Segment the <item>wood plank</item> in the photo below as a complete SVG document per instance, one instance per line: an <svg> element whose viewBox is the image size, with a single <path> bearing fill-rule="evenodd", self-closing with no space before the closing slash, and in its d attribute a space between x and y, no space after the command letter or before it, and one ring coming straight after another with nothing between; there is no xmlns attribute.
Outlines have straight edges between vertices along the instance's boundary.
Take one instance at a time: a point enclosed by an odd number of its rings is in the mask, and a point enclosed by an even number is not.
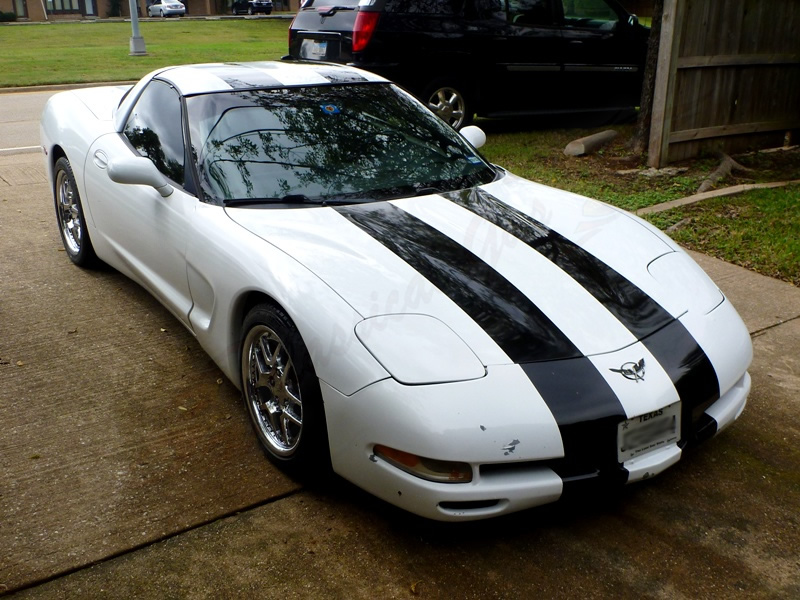
<svg viewBox="0 0 800 600"><path fill-rule="evenodd" d="M659 48L658 64L653 102L653 108L651 120L651 132L648 151L648 165L653 167L660 168L665 164L667 159L673 100L675 77L677 70L677 62L681 28L679 21L681 14L680 7L684 0L664 0L664 10Z"/></svg>
<svg viewBox="0 0 800 600"><path fill-rule="evenodd" d="M745 55L690 56L682 57L678 60L678 69L736 66L773 65L800 65L800 54L747 54Z"/></svg>
<svg viewBox="0 0 800 600"><path fill-rule="evenodd" d="M669 143L676 143L700 140L709 138L776 131L785 131L800 128L800 119L795 120L777 121L770 121L754 123L744 123L706 127L672 132L669 137Z"/></svg>

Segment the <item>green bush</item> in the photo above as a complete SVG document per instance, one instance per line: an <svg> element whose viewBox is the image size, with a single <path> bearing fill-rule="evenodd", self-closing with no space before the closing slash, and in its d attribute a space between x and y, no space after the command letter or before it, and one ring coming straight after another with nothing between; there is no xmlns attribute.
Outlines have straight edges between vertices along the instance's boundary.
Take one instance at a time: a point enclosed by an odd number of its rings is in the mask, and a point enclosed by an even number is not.
<svg viewBox="0 0 800 600"><path fill-rule="evenodd" d="M108 9L109 11L108 16L113 17L117 17L121 16L121 0L109 0L108 5Z"/></svg>
<svg viewBox="0 0 800 600"><path fill-rule="evenodd" d="M17 17L15 13L13 12L0 12L0 22L11 22L16 21Z"/></svg>

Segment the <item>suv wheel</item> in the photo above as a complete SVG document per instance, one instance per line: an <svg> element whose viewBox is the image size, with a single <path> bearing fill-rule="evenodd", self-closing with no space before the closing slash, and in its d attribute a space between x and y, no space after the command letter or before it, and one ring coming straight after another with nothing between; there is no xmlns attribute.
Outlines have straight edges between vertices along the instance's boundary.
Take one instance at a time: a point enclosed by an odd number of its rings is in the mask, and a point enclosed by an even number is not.
<svg viewBox="0 0 800 600"><path fill-rule="evenodd" d="M471 123L473 118L473 114L462 86L453 82L433 82L426 87L421 97L429 108L452 127L457 130Z"/></svg>

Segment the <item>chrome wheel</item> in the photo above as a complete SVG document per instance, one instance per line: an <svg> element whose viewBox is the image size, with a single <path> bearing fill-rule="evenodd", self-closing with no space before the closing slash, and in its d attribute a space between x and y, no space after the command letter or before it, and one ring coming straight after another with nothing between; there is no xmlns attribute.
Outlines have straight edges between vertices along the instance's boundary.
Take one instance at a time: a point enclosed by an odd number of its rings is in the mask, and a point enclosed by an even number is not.
<svg viewBox="0 0 800 600"><path fill-rule="evenodd" d="M436 89L429 95L427 102L428 107L453 128L457 129L464 125L467 119L467 107L465 99L462 93L451 87L444 86Z"/></svg>
<svg viewBox="0 0 800 600"><path fill-rule="evenodd" d="M278 458L288 459L295 453L301 441L303 430L303 407L299 380L292 359L284 342L274 330L262 323L250 328L244 342L242 356L242 376L245 399L258 434L268 451Z"/></svg>
<svg viewBox="0 0 800 600"><path fill-rule="evenodd" d="M71 256L76 256L80 253L82 241L82 229L81 211L76 190L75 190L72 178L66 170L59 169L56 176L56 209L58 222L64 245Z"/></svg>

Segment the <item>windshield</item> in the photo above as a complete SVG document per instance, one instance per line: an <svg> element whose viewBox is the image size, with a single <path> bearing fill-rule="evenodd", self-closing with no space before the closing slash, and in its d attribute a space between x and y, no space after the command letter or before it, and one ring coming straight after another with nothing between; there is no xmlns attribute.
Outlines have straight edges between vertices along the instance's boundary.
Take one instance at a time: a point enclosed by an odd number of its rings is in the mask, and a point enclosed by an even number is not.
<svg viewBox="0 0 800 600"><path fill-rule="evenodd" d="M197 162L200 185L208 200L229 204L239 201L298 202L370 201L465 188L492 181L496 173L464 139L405 92L390 84L363 84L216 93L187 98L192 150Z"/></svg>

